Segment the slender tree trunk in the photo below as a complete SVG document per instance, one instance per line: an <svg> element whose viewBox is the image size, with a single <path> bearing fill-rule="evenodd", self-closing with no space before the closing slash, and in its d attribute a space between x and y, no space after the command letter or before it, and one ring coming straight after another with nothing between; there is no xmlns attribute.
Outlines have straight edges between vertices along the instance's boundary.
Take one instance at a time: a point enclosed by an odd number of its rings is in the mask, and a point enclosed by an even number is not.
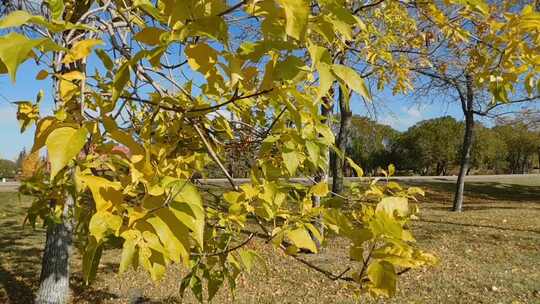
<svg viewBox="0 0 540 304"><path fill-rule="evenodd" d="M332 192L339 194L343 193L344 183L344 164L346 149L347 144L350 132L352 121L352 112L349 105L347 96L344 96L344 92L340 85L339 92L340 122L340 126L338 136L336 139L336 147L344 154L342 158L335 154L331 161L333 162L331 166L333 179Z"/></svg>
<svg viewBox="0 0 540 304"><path fill-rule="evenodd" d="M330 117L332 112L333 102L331 98L324 97L323 100L324 101L321 107L321 114L323 117L323 122L328 124L330 121ZM322 182L328 182L328 175L327 170L319 170L314 177L314 181L317 183ZM322 223L322 219L320 216L313 224L319 232L321 236L324 236L324 229ZM313 196L312 199L313 207L320 207L321 203L321 198L318 196ZM320 241L315 238L313 238L318 249L321 247ZM324 152L327 156L328 160L330 159L329 154L330 154L328 150Z"/></svg>
<svg viewBox="0 0 540 304"><path fill-rule="evenodd" d="M472 83L472 78L467 74L466 91L466 96L460 95L463 109L465 116L465 130L462 147L460 163L460 168L456 186L456 190L452 210L457 212L461 212L463 208L463 197L465 182L465 177L470 168L471 152L473 143L474 131L474 114L473 110L474 104L474 99Z"/></svg>
<svg viewBox="0 0 540 304"><path fill-rule="evenodd" d="M47 228L45 249L44 250L42 260L42 266L40 278L40 286L36 296L36 304L61 304L68 303L68 299L70 294L69 283L70 274L69 267L69 263L71 252L72 234L73 224L70 219L72 218L71 214L73 209L74 202L72 197L69 194L64 207L63 218L63 222L59 224L50 223Z"/></svg>
<svg viewBox="0 0 540 304"><path fill-rule="evenodd" d="M53 223L49 223L46 234L46 242L42 258L42 267L40 277L40 286L35 299L36 304L61 304L68 303L70 292L69 286L70 270L69 264L71 253L71 248L73 232L73 225L74 199L72 195L66 191L66 200L63 207L62 223L58 224ZM62 74L76 70L86 74L86 65L85 60L78 61L69 65L65 65L55 59L61 54L56 52L53 56L54 68L55 72ZM74 1L73 13L68 21L76 23L92 5L92 1ZM80 115L79 119L83 121L84 93L84 81L81 85L80 99L79 103L74 103L73 111L80 111ZM55 93L55 104L59 106L64 102L60 96L59 78L55 78L53 82L53 89ZM72 47L69 45L62 45L68 48Z"/></svg>

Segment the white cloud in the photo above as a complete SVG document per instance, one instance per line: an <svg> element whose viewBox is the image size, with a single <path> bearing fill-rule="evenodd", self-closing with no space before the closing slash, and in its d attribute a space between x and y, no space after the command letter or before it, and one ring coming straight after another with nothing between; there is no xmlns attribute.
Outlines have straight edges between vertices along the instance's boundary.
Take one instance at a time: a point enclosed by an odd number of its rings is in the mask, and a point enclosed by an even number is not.
<svg viewBox="0 0 540 304"><path fill-rule="evenodd" d="M390 112L380 118L380 123L384 124L389 125L393 128L398 130L403 131L407 129L418 122L425 119L424 115L425 109L423 109L419 106L414 106L410 107L401 107L397 113L393 112Z"/></svg>

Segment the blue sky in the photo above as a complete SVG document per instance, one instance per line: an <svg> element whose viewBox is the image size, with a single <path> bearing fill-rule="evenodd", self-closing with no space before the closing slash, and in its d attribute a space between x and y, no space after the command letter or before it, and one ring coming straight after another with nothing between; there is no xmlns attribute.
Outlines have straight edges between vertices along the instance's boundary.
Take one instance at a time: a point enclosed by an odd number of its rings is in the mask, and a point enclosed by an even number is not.
<svg viewBox="0 0 540 304"><path fill-rule="evenodd" d="M52 110L51 80L38 81L34 78L38 71L33 62L27 62L19 67L16 84L12 83L6 75L0 75L0 158L14 159L23 148L30 149L32 144L34 128L30 128L21 135L19 125L16 119L16 106L9 102L27 100L33 101L40 88L45 91L45 96L40 109L42 114L50 114ZM355 98L352 102L353 113L363 115L370 115L379 122L389 125L398 130L402 131L422 120L445 115L451 115L461 120L461 110L453 103L447 104L436 103L432 104L426 103L420 104L414 101L413 97L403 96L395 96L383 93L379 100L375 102L375 111L367 111L365 105Z"/></svg>
<svg viewBox="0 0 540 304"><path fill-rule="evenodd" d="M0 75L0 158L9 159L14 159L23 148L30 149L32 145L33 139L34 127L27 129L24 134L20 134L20 127L16 117L17 106L9 102L28 100L29 101L35 101L36 96L40 89L44 90L45 95L40 108L42 113L52 113L52 107L51 84L50 80L45 80L39 81L34 78L38 71L35 67L35 63L29 61L20 66L17 75L17 80L14 85L7 75Z"/></svg>

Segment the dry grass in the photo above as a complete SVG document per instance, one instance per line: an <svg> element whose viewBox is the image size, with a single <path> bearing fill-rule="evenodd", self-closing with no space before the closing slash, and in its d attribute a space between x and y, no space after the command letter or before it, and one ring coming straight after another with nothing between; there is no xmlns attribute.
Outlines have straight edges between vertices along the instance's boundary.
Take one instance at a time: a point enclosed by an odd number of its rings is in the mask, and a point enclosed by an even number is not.
<svg viewBox="0 0 540 304"><path fill-rule="evenodd" d="M422 203L421 219L413 223L413 229L420 245L434 252L442 261L434 268L411 271L400 277L398 296L391 300L374 300L363 297L362 302L399 303L540 303L540 181L528 180L522 183L470 183L467 187L466 212L459 214L448 212L452 187L451 183L435 182L421 185L428 190L426 199ZM265 248L263 255L267 261L267 265L241 277L235 299L225 290L221 290L214 302L221 303L356 303L346 284L330 281L297 263L289 257L276 252L261 242L254 242L248 245L256 249ZM30 228L21 226L25 207L29 201L28 197L19 202L15 193L0 193L0 303L31 303L39 275L39 265L44 235L42 228L34 231ZM73 262L74 276L72 280L73 298L75 303L127 303L129 298L140 294L146 303L182 303L178 290L182 272L177 269L170 269L164 280L155 285L143 271L131 271L121 276L116 274L119 251L113 250L106 253L101 265L97 283L89 287L83 287L80 278L80 260L78 255ZM332 239L326 252L306 258L324 267L337 272L347 267L347 245L341 239ZM188 294L183 303L194 303L194 298Z"/></svg>

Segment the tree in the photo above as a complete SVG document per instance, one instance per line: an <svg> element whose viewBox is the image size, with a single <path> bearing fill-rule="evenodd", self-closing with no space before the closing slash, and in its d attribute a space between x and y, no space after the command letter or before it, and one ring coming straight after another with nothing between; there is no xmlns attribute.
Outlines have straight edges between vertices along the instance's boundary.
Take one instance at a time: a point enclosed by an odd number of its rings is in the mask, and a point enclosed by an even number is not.
<svg viewBox="0 0 540 304"><path fill-rule="evenodd" d="M401 162L395 162L402 165L406 168L426 174L447 175L448 171L453 164L455 164L460 146L459 139L462 135L463 131L463 125L450 116L440 118L425 120L418 123L401 135L396 146L394 147L396 155L400 155Z"/></svg>
<svg viewBox="0 0 540 304"><path fill-rule="evenodd" d="M244 246L258 236L293 258L333 280L345 280L374 295L390 296L395 293L396 278L401 269L432 264L436 258L416 247L406 222L417 208L409 208L408 201L423 192L418 188L397 189L394 184L371 183L367 192L355 192L346 198L355 203L353 210L344 210L342 197L327 198L330 191L324 179L312 186L293 181L296 175L313 176L328 172L328 152L335 142L327 117L333 97L349 96L349 89L365 97L370 94L358 70L362 64L378 68L368 72L378 76L378 86L382 89L390 83L396 92L409 88L412 82L402 61L381 51L395 40L420 48L424 42L413 17L434 11L429 3L375 2L343 11L343 1L304 1L278 0L228 2L215 0L199 1L45 1L43 16L17 10L0 21L0 28L27 28L33 34L10 33L0 37L0 67L14 82L19 64L39 57L37 79L53 78L55 97L55 115L39 113L40 93L35 101L19 101L18 117L24 129L34 122L36 126L33 154L46 147L51 170L39 169L23 186L37 197L27 217L34 225L39 218L48 226L38 303L66 303L71 239L75 237L83 258L83 278L88 284L94 279L102 251L113 236L122 240L121 272L139 264L157 281L170 264L180 264L189 269L179 288L183 291L189 288L202 303L204 282L209 301L226 279L232 290L241 271L250 268L258 255ZM239 138L226 115L219 115L224 109L249 129L259 146L247 184L237 185L221 159L226 146ZM314 221L351 241L350 259L357 262L340 274L325 270L298 256L299 250L319 251L313 238L324 245L324 239ZM213 200L207 200L193 175L205 172L211 163L219 168L231 186ZM356 61L348 62L329 56L336 46L354 50ZM248 24L257 32L252 39L231 39ZM334 96L332 86L339 86L344 93ZM349 44L353 36L362 38L358 44ZM314 205L312 197L320 197L320 205ZM349 162L360 174L361 170L353 161ZM375 5L379 9L362 13ZM92 63L93 69L86 69L86 63Z"/></svg>
<svg viewBox="0 0 540 304"><path fill-rule="evenodd" d="M425 43L431 45L431 51L417 55L428 58L429 63L411 69L427 81L424 88L432 93L438 91L452 99L459 101L465 118L465 129L460 159L460 168L452 210L462 212L463 201L464 180L471 163L471 154L475 124L475 115L488 116L498 112L502 105L522 103L538 99L540 93L536 87L537 79L538 63L529 60L526 54L537 53L539 34L537 21L540 16L531 5L523 5L510 1L501 1L494 5L489 5L481 1L473 1L469 7L457 8L450 6L441 8L435 3L431 5L432 11L423 17L427 23L424 29L427 38ZM409 49L402 52L410 53Z"/></svg>
<svg viewBox="0 0 540 304"><path fill-rule="evenodd" d="M496 130L484 126L480 124L476 124L475 133L476 139L473 145L471 167L472 167L494 173L499 173L506 172L507 163L506 162L508 150L507 144L501 137Z"/></svg>
<svg viewBox="0 0 540 304"><path fill-rule="evenodd" d="M17 168L19 171L22 167L23 162L27 155L26 149L24 149L18 154L15 164L16 163Z"/></svg>
<svg viewBox="0 0 540 304"><path fill-rule="evenodd" d="M347 149L347 153L353 159L355 163L361 164L364 171L369 175L375 175L378 168L386 168L389 164L393 163L403 170L402 163L397 163L395 158L392 154L392 150L399 136L399 132L389 126L379 124L372 120L366 117L354 116L352 120L352 125L350 133L350 143Z"/></svg>
<svg viewBox="0 0 540 304"><path fill-rule="evenodd" d="M5 178L12 178L15 176L17 169L15 162L8 160L4 159L0 159L0 179Z"/></svg>
<svg viewBox="0 0 540 304"><path fill-rule="evenodd" d="M532 166L532 157L536 155L540 146L540 138L538 134L530 130L526 124L522 123L514 123L510 124L500 125L493 128L493 130L505 144L507 151L506 158L508 165L508 169L510 173L515 174L521 173L522 174L527 173Z"/></svg>

